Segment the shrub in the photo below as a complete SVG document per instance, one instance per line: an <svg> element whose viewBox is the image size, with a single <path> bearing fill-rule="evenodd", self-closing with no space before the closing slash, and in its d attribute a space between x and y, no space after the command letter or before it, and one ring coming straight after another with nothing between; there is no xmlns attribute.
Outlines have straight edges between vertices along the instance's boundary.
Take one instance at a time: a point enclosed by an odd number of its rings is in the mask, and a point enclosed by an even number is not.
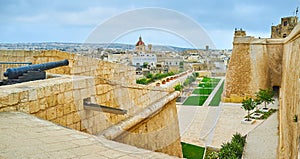
<svg viewBox="0 0 300 159"><path fill-rule="evenodd" d="M146 75L146 78L137 79L136 82L138 84L142 84L146 85L147 84L166 77L169 76L171 76L175 74L174 72L170 72L168 73L163 73L165 74L158 73L154 75L150 73Z"/></svg>
<svg viewBox="0 0 300 159"><path fill-rule="evenodd" d="M212 151L208 152L208 149L206 152L205 159L218 159L219 157L218 152Z"/></svg>
<svg viewBox="0 0 300 159"><path fill-rule="evenodd" d="M181 84L178 84L174 86L175 91L182 91L183 87Z"/></svg>
<svg viewBox="0 0 300 159"><path fill-rule="evenodd" d="M198 77L199 75L199 73L198 72L194 72L191 74L195 77Z"/></svg>
<svg viewBox="0 0 300 159"><path fill-rule="evenodd" d="M142 79L137 79L136 82L138 84L148 84L147 81L147 79L145 78L140 78Z"/></svg>
<svg viewBox="0 0 300 159"><path fill-rule="evenodd" d="M153 74L150 73L146 75L146 78L153 78Z"/></svg>
<svg viewBox="0 0 300 159"><path fill-rule="evenodd" d="M245 145L246 141L245 137L238 133L234 134L236 135L233 135L231 142L223 143L220 150L219 154L219 158L222 159L238 159L242 157L244 145Z"/></svg>

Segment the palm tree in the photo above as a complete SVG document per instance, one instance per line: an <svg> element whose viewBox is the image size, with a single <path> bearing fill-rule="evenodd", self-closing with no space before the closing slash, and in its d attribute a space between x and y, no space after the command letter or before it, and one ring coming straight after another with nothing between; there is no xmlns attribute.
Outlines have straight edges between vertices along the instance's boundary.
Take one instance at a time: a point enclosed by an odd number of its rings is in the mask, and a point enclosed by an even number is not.
<svg viewBox="0 0 300 159"><path fill-rule="evenodd" d="M250 111L254 109L256 106L256 102L251 98L247 98L249 99L243 100L242 104L242 108L247 111L248 111L247 121L251 121L250 118Z"/></svg>
<svg viewBox="0 0 300 159"><path fill-rule="evenodd" d="M267 109L267 106L266 105L270 103L274 103L274 98L273 100L274 92L269 88L267 89L261 89L257 92L255 93L256 95L256 100L260 103L262 103L263 101L264 105L264 109Z"/></svg>

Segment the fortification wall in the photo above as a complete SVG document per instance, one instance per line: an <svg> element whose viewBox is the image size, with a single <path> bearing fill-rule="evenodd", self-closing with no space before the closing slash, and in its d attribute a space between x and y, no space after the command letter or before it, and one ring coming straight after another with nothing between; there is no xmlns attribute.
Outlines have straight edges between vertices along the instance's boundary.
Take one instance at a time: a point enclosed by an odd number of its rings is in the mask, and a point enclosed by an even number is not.
<svg viewBox="0 0 300 159"><path fill-rule="evenodd" d="M300 26L298 25L293 31L286 39L284 43L284 49L282 67L282 79L280 91L280 96L279 119L279 148L278 150L279 154L279 158L298 158L299 143L300 131L299 118L297 122L295 118L300 116L300 79L299 81L300 75L300 58L299 54L300 50L299 45L300 47Z"/></svg>
<svg viewBox="0 0 300 159"><path fill-rule="evenodd" d="M225 91L223 95L223 101L228 102L242 102L242 100L248 97L253 97L255 93L260 89L264 89L269 88L273 86L281 86L281 78L282 70L281 72L282 63L283 45L282 40L278 39L277 40L269 39L256 39L252 37L235 37L233 44L233 49L231 58L226 76L225 87Z"/></svg>
<svg viewBox="0 0 300 159"><path fill-rule="evenodd" d="M178 138L178 134L179 130L177 117L176 100L173 100L167 104L163 109L156 114L146 119L130 129L126 132L114 139L116 141L124 143L128 143L135 146L159 152L167 153L168 154L172 154L179 157L182 157L180 142L180 138Z"/></svg>
<svg viewBox="0 0 300 159"><path fill-rule="evenodd" d="M233 52L226 78L224 98L225 101L234 102L241 102L248 92L250 97L256 91L260 88L265 88L275 86L280 86L279 101L279 137L278 158L282 159L291 158L298 158L300 127L298 119L300 115L300 105L299 107L300 99L300 58L299 54L300 50L300 24L298 24L289 36L284 39L247 39L247 37L235 38L234 43Z"/></svg>
<svg viewBox="0 0 300 159"><path fill-rule="evenodd" d="M69 59L69 66L65 66L50 70L46 73L63 74L58 77L6 86L1 86L0 95L0 111L22 111L67 127L92 134L98 134L110 127L121 121L131 117L167 95L174 90L170 90L157 87L150 87L135 84L135 68L116 64L73 54L57 51L39 51L20 53L23 51L0 51L0 59L11 61L9 57L18 59L17 62L27 62L40 63L56 61L65 59ZM92 102L110 107L128 110L126 115L118 115L110 113L99 112L90 110L85 110L83 106L83 99L91 98ZM166 137L174 131L173 127L178 128L178 120L177 115L169 117L163 115L146 121L150 123L157 121L163 120L177 121L176 125L165 128L169 133L162 134ZM171 149L178 150L181 146L179 141L170 146L162 147L160 152L165 152L171 155L182 157L181 151L171 151ZM178 130L174 135L180 142L180 135ZM156 124L149 124L148 127L155 130ZM171 102L172 107L176 109L176 102ZM11 53L18 56L9 56ZM157 141L157 138L153 138L152 141ZM142 137L145 133L141 131ZM4 59L2 55L6 55Z"/></svg>
<svg viewBox="0 0 300 159"><path fill-rule="evenodd" d="M13 51L9 50L0 50L0 62L33 62L34 60L34 55L41 53L38 51L33 51L17 50ZM6 64L4 65L0 65L0 80L5 79L5 78L3 75L7 68L17 67L24 66L24 63L23 65L19 64Z"/></svg>

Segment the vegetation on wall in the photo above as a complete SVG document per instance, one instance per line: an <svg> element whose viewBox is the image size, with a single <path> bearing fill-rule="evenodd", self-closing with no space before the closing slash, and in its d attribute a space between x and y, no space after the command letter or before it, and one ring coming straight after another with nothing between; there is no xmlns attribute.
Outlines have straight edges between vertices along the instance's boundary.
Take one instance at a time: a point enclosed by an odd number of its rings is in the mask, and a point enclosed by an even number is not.
<svg viewBox="0 0 300 159"><path fill-rule="evenodd" d="M174 86L175 91L182 91L183 87L181 84L178 84Z"/></svg>
<svg viewBox="0 0 300 159"><path fill-rule="evenodd" d="M171 76L176 74L173 72L167 72L169 73L164 73L150 74L152 73L147 74L145 78L137 79L136 82L138 84L142 84L146 85L157 80L159 80L166 77Z"/></svg>
<svg viewBox="0 0 300 159"><path fill-rule="evenodd" d="M183 82L183 86L187 86L193 82L196 81L196 76L195 78L194 73L192 76L188 76L186 80Z"/></svg>

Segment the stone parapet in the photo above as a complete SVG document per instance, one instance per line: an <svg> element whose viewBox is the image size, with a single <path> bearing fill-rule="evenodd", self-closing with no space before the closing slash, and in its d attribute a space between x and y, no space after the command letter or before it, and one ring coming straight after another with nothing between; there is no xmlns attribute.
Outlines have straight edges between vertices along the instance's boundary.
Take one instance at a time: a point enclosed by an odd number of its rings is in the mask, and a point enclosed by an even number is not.
<svg viewBox="0 0 300 159"><path fill-rule="evenodd" d="M18 111L27 113L69 128L92 134L98 134L122 121L130 118L143 111L147 111L150 106L166 98L170 93L174 92L174 89L151 86L144 86L135 84L135 69L132 67L103 61L87 57L54 50L50 51L15 51L0 51L0 58L7 60L16 54L18 58L18 62L32 62L33 64L57 61L65 59L69 59L69 65L49 70L47 70L49 79L33 81L11 85L1 86L0 93L0 112ZM160 141L161 139L154 136L146 136L147 140L141 142L149 146L143 148L154 150L176 156L182 157L175 99L164 103L159 111L157 115L151 116L132 127L137 128L142 124L146 124L149 129L155 129L160 120L165 122L159 127L165 130L161 137L168 137L171 133L177 140L171 143L166 141L162 141L165 145L154 149L155 145L155 141ZM90 110L85 110L83 104L84 98L90 98L92 103L98 104L109 107L127 110L127 114L121 115ZM133 141L124 140L123 143L135 145ZM141 135L148 131L141 130ZM167 120L174 124L169 126Z"/></svg>

